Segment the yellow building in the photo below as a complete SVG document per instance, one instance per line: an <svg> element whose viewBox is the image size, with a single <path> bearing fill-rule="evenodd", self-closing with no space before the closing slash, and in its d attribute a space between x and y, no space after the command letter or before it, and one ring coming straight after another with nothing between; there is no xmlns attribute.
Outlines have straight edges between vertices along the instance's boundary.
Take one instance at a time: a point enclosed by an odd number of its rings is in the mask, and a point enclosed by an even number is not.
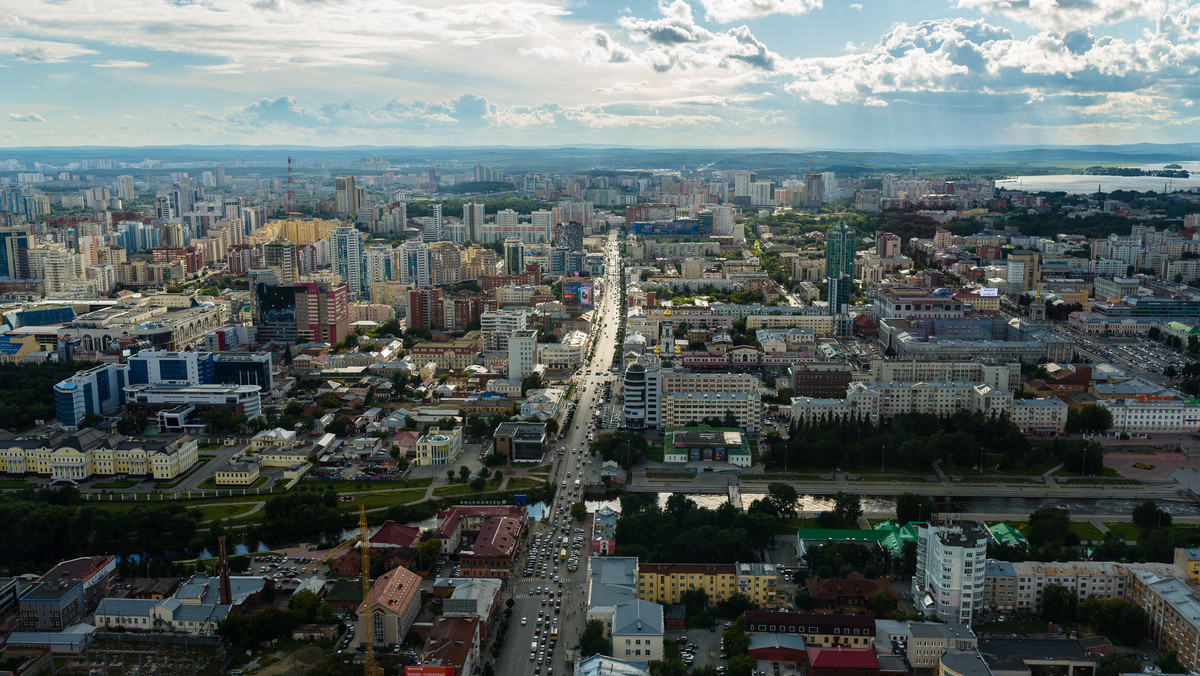
<svg viewBox="0 0 1200 676"><path fill-rule="evenodd" d="M690 589L703 589L711 603L727 599L737 592L746 595L758 608L776 608L784 605L784 597L778 593L777 582L778 574L774 564L698 564L638 563L637 596L643 600L670 605L680 603L682 593Z"/></svg>
<svg viewBox="0 0 1200 676"><path fill-rule="evenodd" d="M992 296L983 296L978 293L958 293L953 296L953 298L973 307L976 311L999 311L1000 307L1000 299L998 295Z"/></svg>
<svg viewBox="0 0 1200 676"><path fill-rule="evenodd" d="M1174 565L1184 572L1184 577L1193 582L1200 583L1200 548L1175 548Z"/></svg>
<svg viewBox="0 0 1200 676"><path fill-rule="evenodd" d="M259 463L243 459L223 466L215 472L214 481L217 486L250 486L260 477Z"/></svg>
<svg viewBox="0 0 1200 676"><path fill-rule="evenodd" d="M49 477L53 480L64 479L79 481L94 476L128 475L149 477L158 480L171 480L190 469L198 460L198 444L194 438L182 436L171 439L128 439L119 435L107 435L99 430L89 429L76 434L48 441L35 439L3 442L0 452L0 470L10 474L36 474Z"/></svg>
<svg viewBox="0 0 1200 676"><path fill-rule="evenodd" d="M252 452L257 452L290 448L296 441L297 435L295 431L278 428L264 430L255 435L248 443L246 449Z"/></svg>
<svg viewBox="0 0 1200 676"><path fill-rule="evenodd" d="M262 228L254 231L248 239L248 243L255 244L275 241L280 239L297 244L304 243L311 243L328 238L329 234L339 226L340 222L321 219L305 219L301 220L276 220L267 222Z"/></svg>
<svg viewBox="0 0 1200 676"><path fill-rule="evenodd" d="M273 449L260 452L255 456L264 467L289 467L307 462L309 451L304 449L290 448L285 449Z"/></svg>

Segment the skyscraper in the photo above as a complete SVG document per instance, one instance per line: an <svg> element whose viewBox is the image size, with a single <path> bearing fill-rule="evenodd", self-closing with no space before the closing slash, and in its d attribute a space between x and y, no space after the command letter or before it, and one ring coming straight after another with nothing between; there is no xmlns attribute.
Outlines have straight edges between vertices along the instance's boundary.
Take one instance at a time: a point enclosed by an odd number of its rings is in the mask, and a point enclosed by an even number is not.
<svg viewBox="0 0 1200 676"><path fill-rule="evenodd" d="M826 232L826 279L829 314L836 314L845 310L849 303L854 267L855 233L843 221Z"/></svg>
<svg viewBox="0 0 1200 676"><path fill-rule="evenodd" d="M365 280L368 290L372 284L394 280L396 273L395 265L396 261L395 251L393 247L385 245L374 245L367 247L365 253Z"/></svg>
<svg viewBox="0 0 1200 676"><path fill-rule="evenodd" d="M330 248L333 272L339 276L342 281L346 282L348 295L351 300L359 300L362 295L362 264L361 235L355 228L347 226L339 226L330 235Z"/></svg>
<svg viewBox="0 0 1200 676"><path fill-rule="evenodd" d="M507 275L516 275L524 270L524 248L521 241L507 238L504 242L504 257Z"/></svg>
<svg viewBox="0 0 1200 676"><path fill-rule="evenodd" d="M356 182L356 178L350 174L345 176L339 176L335 178L336 201L336 210L338 214L346 216L355 216L360 206L359 201L359 191Z"/></svg>
<svg viewBox="0 0 1200 676"><path fill-rule="evenodd" d="M818 208L822 205L824 198L825 179L822 173L810 173L805 175L805 191L804 206L807 208Z"/></svg>
<svg viewBox="0 0 1200 676"><path fill-rule="evenodd" d="M431 284L431 254L429 246L422 242L406 241L400 246L400 281L418 288L426 287Z"/></svg>
<svg viewBox="0 0 1200 676"><path fill-rule="evenodd" d="M443 222L442 205L438 203L429 206L429 213L424 222L422 238L424 242L433 242L445 240Z"/></svg>
<svg viewBox="0 0 1200 676"><path fill-rule="evenodd" d="M467 241L474 242L482 241L482 235L485 218L484 203L469 202L463 205L463 222L466 229L466 237Z"/></svg>

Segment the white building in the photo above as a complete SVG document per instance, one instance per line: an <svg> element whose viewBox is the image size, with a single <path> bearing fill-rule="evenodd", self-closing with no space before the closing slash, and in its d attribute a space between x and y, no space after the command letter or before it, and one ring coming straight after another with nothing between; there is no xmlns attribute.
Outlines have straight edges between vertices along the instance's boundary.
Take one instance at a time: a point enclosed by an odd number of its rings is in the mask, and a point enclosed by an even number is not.
<svg viewBox="0 0 1200 676"><path fill-rule="evenodd" d="M1014 424L1023 432L1049 432L1062 433L1065 429L1069 405L1062 400L1054 397L1031 399L1017 399L1013 401L1010 417Z"/></svg>
<svg viewBox="0 0 1200 676"><path fill-rule="evenodd" d="M416 445L416 466L437 466L451 464L462 453L462 434L460 428L443 431L436 427L429 429L427 433L418 438Z"/></svg>
<svg viewBox="0 0 1200 676"><path fill-rule="evenodd" d="M333 272L338 275L341 280L347 283L348 289L348 296L350 300L359 300L362 296L362 234L356 229L349 226L339 226L329 236Z"/></svg>
<svg viewBox="0 0 1200 676"><path fill-rule="evenodd" d="M481 314L481 333L483 341L483 352L494 354L507 354L509 339L513 332L526 329L529 310L508 310L488 311Z"/></svg>
<svg viewBox="0 0 1200 676"><path fill-rule="evenodd" d="M913 579L913 596L917 609L929 613L936 613L938 617L950 622L970 623L976 610L981 610L986 572L987 531L976 522L931 522L918 526L916 574Z"/></svg>
<svg viewBox="0 0 1200 676"><path fill-rule="evenodd" d="M423 242L415 241L406 241L400 247L400 266L399 277L400 281L406 284L411 284L415 289L431 285L431 252L429 246Z"/></svg>
<svg viewBox="0 0 1200 676"><path fill-rule="evenodd" d="M537 331L532 329L520 329L511 334L508 341L508 379L518 381L533 373L538 361L538 354Z"/></svg>
<svg viewBox="0 0 1200 676"><path fill-rule="evenodd" d="M547 368L556 369L573 369L579 366L582 362L588 347L587 334L582 331L571 331L559 342L539 345L539 359Z"/></svg>
<svg viewBox="0 0 1200 676"><path fill-rule="evenodd" d="M882 419L905 414L921 413L948 416L962 409L994 415L1010 414L1014 402L1011 392L983 383L961 382L884 382L876 383L858 382L850 384L845 399L822 399L807 397L792 398L792 419L804 422L847 417L860 417L876 423Z"/></svg>
<svg viewBox="0 0 1200 676"><path fill-rule="evenodd" d="M1113 418L1111 431L1135 434L1140 433L1172 432L1195 433L1200 431L1200 404L1192 403L1186 400L1155 395L1141 395L1137 397L1105 399L1099 400L1096 404L1109 410Z"/></svg>

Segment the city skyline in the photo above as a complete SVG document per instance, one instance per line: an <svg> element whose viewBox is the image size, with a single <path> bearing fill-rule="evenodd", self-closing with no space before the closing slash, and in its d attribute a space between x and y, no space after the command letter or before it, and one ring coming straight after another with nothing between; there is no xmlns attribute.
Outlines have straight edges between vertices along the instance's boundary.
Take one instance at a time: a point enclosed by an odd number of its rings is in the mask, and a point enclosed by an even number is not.
<svg viewBox="0 0 1200 676"><path fill-rule="evenodd" d="M0 27L0 69L9 84L9 98L0 108L0 146L229 144L388 145L547 145L590 143L692 147L758 146L871 149L1024 144L1161 143L1188 141L1197 127L1193 74L1200 65L1200 6L1176 0L1027 0L922 0L906 3L805 0L678 0L613 6L566 0L445 5L398 0L317 2L208 0L204 2L107 2L102 11L82 0L10 3Z"/></svg>

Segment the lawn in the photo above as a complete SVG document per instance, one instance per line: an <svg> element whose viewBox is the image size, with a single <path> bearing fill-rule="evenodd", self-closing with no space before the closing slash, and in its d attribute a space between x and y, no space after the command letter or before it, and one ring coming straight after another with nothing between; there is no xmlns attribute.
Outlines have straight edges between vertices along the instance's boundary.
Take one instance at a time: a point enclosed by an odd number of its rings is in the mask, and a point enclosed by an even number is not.
<svg viewBox="0 0 1200 676"><path fill-rule="evenodd" d="M679 472L657 471L647 471L646 474L647 478L653 478L673 480L690 481L694 478L694 474L690 472Z"/></svg>
<svg viewBox="0 0 1200 676"><path fill-rule="evenodd" d="M344 511L357 511L360 505L364 505L367 510L399 504L410 503L422 499L426 491L395 491L383 493L383 492L356 495L353 501L338 501L337 506Z"/></svg>
<svg viewBox="0 0 1200 676"><path fill-rule="evenodd" d="M130 488L137 485L140 481L126 480L113 480L115 481L99 482L93 485L92 488L102 490Z"/></svg>
<svg viewBox="0 0 1200 676"><path fill-rule="evenodd" d="M1141 529L1129 523L1106 523L1103 524L1111 531L1115 533L1124 540L1137 541L1141 533Z"/></svg>
<svg viewBox="0 0 1200 676"><path fill-rule="evenodd" d="M197 508L202 514L201 520L217 520L235 518L250 512L254 507L252 504L241 504L239 505L216 505L202 506Z"/></svg>
<svg viewBox="0 0 1200 676"><path fill-rule="evenodd" d="M1104 534L1093 524L1089 522L1072 522L1068 530L1073 533L1082 541L1088 541L1092 540L1101 541L1104 539Z"/></svg>
<svg viewBox="0 0 1200 676"><path fill-rule="evenodd" d="M0 489L20 489L32 487L32 484L22 480L16 479L0 479Z"/></svg>
<svg viewBox="0 0 1200 676"><path fill-rule="evenodd" d="M471 494L476 492L468 485L458 485L456 486L449 486L438 488L434 490L434 495L440 497L452 495L458 495Z"/></svg>
<svg viewBox="0 0 1200 676"><path fill-rule="evenodd" d="M1054 472L1052 476L1071 477L1097 477L1120 478L1120 473L1114 468L1105 466L1099 474L1089 474L1087 475L1075 472L1068 471L1064 469Z"/></svg>
<svg viewBox="0 0 1200 676"><path fill-rule="evenodd" d="M223 446L220 444L209 444L202 444L198 446L199 450L218 450Z"/></svg>

